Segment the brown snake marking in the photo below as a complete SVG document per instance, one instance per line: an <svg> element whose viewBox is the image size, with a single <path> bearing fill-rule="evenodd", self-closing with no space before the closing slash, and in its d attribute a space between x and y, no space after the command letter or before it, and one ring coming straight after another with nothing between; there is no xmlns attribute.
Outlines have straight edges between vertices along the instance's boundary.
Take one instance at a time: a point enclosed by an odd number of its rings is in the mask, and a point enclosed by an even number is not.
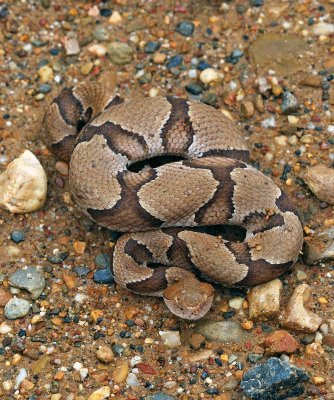
<svg viewBox="0 0 334 400"><path fill-rule="evenodd" d="M228 286L246 286L258 284L273 279L288 270L297 259L303 243L303 230L295 209L286 195L266 176L249 165L249 153L240 129L222 113L207 105L178 98L145 98L124 102L98 84L82 83L70 89L64 89L49 107L44 121L56 156L70 161L69 181L73 198L83 211L100 225L124 233L115 244L112 254L112 271L117 283L139 294L162 296L171 311L182 318L199 319L210 309L215 291L209 283L198 281L196 277ZM232 239L224 231L230 225L232 232L238 227L243 229L245 237ZM147 159L152 159L152 168L148 163L136 172L131 168ZM170 163L162 163L166 156L176 156L183 159ZM158 160L159 164L154 167L153 160Z"/></svg>

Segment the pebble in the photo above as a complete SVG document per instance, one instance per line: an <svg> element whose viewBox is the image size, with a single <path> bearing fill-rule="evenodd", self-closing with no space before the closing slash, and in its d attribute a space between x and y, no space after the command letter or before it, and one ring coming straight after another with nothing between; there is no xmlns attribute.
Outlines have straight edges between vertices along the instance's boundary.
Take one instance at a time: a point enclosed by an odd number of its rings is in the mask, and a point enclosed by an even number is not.
<svg viewBox="0 0 334 400"><path fill-rule="evenodd" d="M207 68L203 70L202 71L199 76L200 81L206 85L210 85L209 84L218 82L221 78L220 74L214 69L212 68Z"/></svg>
<svg viewBox="0 0 334 400"><path fill-rule="evenodd" d="M0 333L1 335L5 335L12 331L12 330L11 326L7 325L6 322L2 322L0 325Z"/></svg>
<svg viewBox="0 0 334 400"><path fill-rule="evenodd" d="M129 372L129 367L127 361L120 361L116 367L117 368L113 371L112 376L114 383L119 384L125 382L128 376Z"/></svg>
<svg viewBox="0 0 334 400"><path fill-rule="evenodd" d="M285 311L282 317L282 325L287 328L309 333L315 332L319 327L322 322L322 318L313 312L305 308L304 302L305 303L310 300L311 296L311 290L310 286L304 283L296 287L285 309Z"/></svg>
<svg viewBox="0 0 334 400"><path fill-rule="evenodd" d="M195 27L193 23L188 21L181 21L176 27L175 31L186 37L188 37L192 35L194 31Z"/></svg>
<svg viewBox="0 0 334 400"><path fill-rule="evenodd" d="M166 60L167 56L165 53L157 52L155 54L154 52L153 59L153 63L158 64L164 64Z"/></svg>
<svg viewBox="0 0 334 400"><path fill-rule="evenodd" d="M245 119L251 118L254 114L255 108L254 110L254 105L252 101L243 101L240 105L240 110L241 116Z"/></svg>
<svg viewBox="0 0 334 400"><path fill-rule="evenodd" d="M281 109L284 114L289 114L294 112L298 110L298 101L297 99L292 93L288 92L284 92L282 96L282 100Z"/></svg>
<svg viewBox="0 0 334 400"><path fill-rule="evenodd" d="M148 54L152 54L156 52L160 47L160 43L158 42L151 41L147 42L144 48L145 53Z"/></svg>
<svg viewBox="0 0 334 400"><path fill-rule="evenodd" d="M141 384L138 379L135 373L130 372L132 373L129 373L127 378L126 380L126 384L131 387L136 387L141 386Z"/></svg>
<svg viewBox="0 0 334 400"><path fill-rule="evenodd" d="M110 255L105 253L101 253L95 257L95 263L101 267L104 268L110 268L111 264L110 263Z"/></svg>
<svg viewBox="0 0 334 400"><path fill-rule="evenodd" d="M110 387L108 386L104 386L96 390L89 396L87 400L102 400L107 399L110 397L111 393Z"/></svg>
<svg viewBox="0 0 334 400"><path fill-rule="evenodd" d="M151 395L145 396L145 400L175 400L175 398L171 396L167 395L163 393L156 393Z"/></svg>
<svg viewBox="0 0 334 400"><path fill-rule="evenodd" d="M107 51L106 47L102 45L98 44L94 44L88 47L88 51L98 57L102 57L106 55ZM88 64L90 64L89 62ZM87 65L86 63L85 65ZM87 66L86 68L88 68Z"/></svg>
<svg viewBox="0 0 334 400"><path fill-rule="evenodd" d="M181 55L178 55L171 57L166 64L166 67L169 69L171 69L181 65L183 61L183 57Z"/></svg>
<svg viewBox="0 0 334 400"><path fill-rule="evenodd" d="M75 38L69 38L67 39L66 39L64 44L65 50L66 55L69 56L76 55L80 53L80 48L78 40Z"/></svg>
<svg viewBox="0 0 334 400"><path fill-rule="evenodd" d="M92 70L94 66L95 65L91 62L89 62L84 64L83 64L81 68L80 67L80 72L84 75L88 75Z"/></svg>
<svg viewBox="0 0 334 400"><path fill-rule="evenodd" d="M93 38L100 42L107 41L109 38L109 33L106 28L102 25L97 25L99 26L96 26L93 32Z"/></svg>
<svg viewBox="0 0 334 400"><path fill-rule="evenodd" d="M214 353L212 349L206 349L199 351L190 355L189 358L189 362L193 363L202 361L207 360L211 357L213 357Z"/></svg>
<svg viewBox="0 0 334 400"><path fill-rule="evenodd" d="M278 330L272 334L264 340L264 345L268 354L273 355L279 353L294 353L298 349L299 345L297 341L293 337L290 333L284 330Z"/></svg>
<svg viewBox="0 0 334 400"><path fill-rule="evenodd" d="M116 10L114 10L109 18L108 22L115 25L121 23L123 19L123 18L120 13Z"/></svg>
<svg viewBox="0 0 334 400"><path fill-rule="evenodd" d="M273 357L268 359L265 363L254 367L249 370L244 374L240 385L246 395L252 399L257 400L274 400L283 399L300 396L304 393L304 386L303 382L310 380L308 374L303 370L287 362L282 361L277 358Z"/></svg>
<svg viewBox="0 0 334 400"><path fill-rule="evenodd" d="M8 301L4 309L4 314L6 318L11 319L16 319L21 318L25 316L29 313L30 308L30 304L27 300L14 297Z"/></svg>
<svg viewBox="0 0 334 400"><path fill-rule="evenodd" d="M110 59L113 64L119 66L125 65L131 62L133 58L133 51L131 47L126 43L117 42L113 42L108 45L107 50Z"/></svg>
<svg viewBox="0 0 334 400"><path fill-rule="evenodd" d="M110 268L105 268L103 269L99 269L94 272L94 274L93 278L94 282L99 283L106 284L110 284L114 283L114 278L111 272Z"/></svg>
<svg viewBox="0 0 334 400"><path fill-rule="evenodd" d="M194 333L196 334L192 334L189 339L189 343L191 347L197 350L198 349L205 343L205 338L202 334L198 334Z"/></svg>
<svg viewBox="0 0 334 400"><path fill-rule="evenodd" d="M244 301L244 298L240 297L235 297L230 299L229 300L229 307L237 310L241 309L242 306Z"/></svg>
<svg viewBox="0 0 334 400"><path fill-rule="evenodd" d="M334 169L326 166L322 164L318 164L318 165L308 168L304 177L305 182L313 193L321 200L329 204L334 205Z"/></svg>
<svg viewBox="0 0 334 400"><path fill-rule="evenodd" d="M248 294L249 308L249 317L252 319L269 319L276 316L278 314L280 305L280 295L282 287L282 283L279 279L275 279L271 281L263 284L261 284L256 286L252 288Z"/></svg>
<svg viewBox="0 0 334 400"><path fill-rule="evenodd" d="M187 85L186 84L186 88L187 92L188 92L193 95L198 95L202 93L203 91L203 87L200 85L196 83L191 83Z"/></svg>
<svg viewBox="0 0 334 400"><path fill-rule="evenodd" d="M63 161L57 161L55 165L55 169L62 175L64 176L68 176L69 170L69 164Z"/></svg>
<svg viewBox="0 0 334 400"><path fill-rule="evenodd" d="M47 178L43 168L37 158L29 150L25 150L21 155L10 163L8 165L6 169L0 176L0 187L2 188L0 194L0 206L8 210L12 213L26 213L34 211L42 207L46 201L47 189Z"/></svg>
<svg viewBox="0 0 334 400"><path fill-rule="evenodd" d="M10 239L16 243L19 243L25 240L25 235L23 231L19 231L18 230L11 232L10 238L12 238Z"/></svg>
<svg viewBox="0 0 334 400"><path fill-rule="evenodd" d="M315 231L313 235L306 238L305 245L305 260L308 265L313 265L322 262L327 261L334 260L334 228L329 228L325 229L321 227Z"/></svg>
<svg viewBox="0 0 334 400"><path fill-rule="evenodd" d="M45 65L38 69L38 74L42 82L45 83L51 81L52 81L53 77L53 72L52 68L49 65Z"/></svg>
<svg viewBox="0 0 334 400"><path fill-rule="evenodd" d="M180 332L178 331L159 331L159 335L160 335L163 341L163 344L167 347L171 348L175 348L181 346Z"/></svg>
<svg viewBox="0 0 334 400"><path fill-rule="evenodd" d="M207 320L198 322L195 326L195 332L203 335L207 340L220 342L227 343L239 343L243 342L246 338L246 333L242 329L239 324L233 321L213 321Z"/></svg>
<svg viewBox="0 0 334 400"><path fill-rule="evenodd" d="M113 352L110 347L103 345L104 346L100 346L98 351L95 353L99 361L103 362L104 363L110 363L114 360L114 356Z"/></svg>
<svg viewBox="0 0 334 400"><path fill-rule="evenodd" d="M318 23L314 25L313 24L312 31L315 35L322 36L326 36L330 35L334 33L334 24L329 23L322 21Z"/></svg>
<svg viewBox="0 0 334 400"><path fill-rule="evenodd" d="M25 267L22 269L18 270L10 276L9 281L10 285L14 286L14 287L27 290L32 295L32 299L37 299L42 293L44 289L46 284L44 276L42 272L35 267L29 266L31 267Z"/></svg>

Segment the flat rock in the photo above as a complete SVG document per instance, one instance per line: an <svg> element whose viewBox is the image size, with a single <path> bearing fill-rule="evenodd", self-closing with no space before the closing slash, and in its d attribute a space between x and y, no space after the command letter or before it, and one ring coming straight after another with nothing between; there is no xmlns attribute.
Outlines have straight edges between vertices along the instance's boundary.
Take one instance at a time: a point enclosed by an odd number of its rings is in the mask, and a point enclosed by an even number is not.
<svg viewBox="0 0 334 400"><path fill-rule="evenodd" d="M304 391L304 386L303 382L310 380L308 374L303 370L287 362L281 361L279 358L271 357L263 364L256 366L245 373L241 382L241 387L246 395L252 399L257 400L283 400L292 397L300 396Z"/></svg>
<svg viewBox="0 0 334 400"><path fill-rule="evenodd" d="M308 265L312 265L317 264L322 262L334 260L334 227L326 229L321 228L315 232L312 236L307 237L305 240L305 261Z"/></svg>
<svg viewBox="0 0 334 400"><path fill-rule="evenodd" d="M207 320L199 322L195 326L195 332L201 334L208 340L221 342L228 343L239 343L243 342L246 338L246 333L242 329L239 324L233 321L213 321Z"/></svg>
<svg viewBox="0 0 334 400"><path fill-rule="evenodd" d="M13 286L22 289L26 290L32 294L32 299L37 299L42 293L45 287L46 282L43 273L41 272L35 267L29 266L31 267L24 268L16 271L9 279L9 283Z"/></svg>
<svg viewBox="0 0 334 400"><path fill-rule="evenodd" d="M269 282L255 286L251 290L248 294L249 308L249 317L252 319L268 319L277 315L279 311L280 301L280 293L282 288L282 284L279 279L275 279Z"/></svg>
<svg viewBox="0 0 334 400"><path fill-rule="evenodd" d="M15 297L8 301L4 309L4 314L6 318L11 319L17 319L23 317L27 315L30 309L30 304L27 300L18 298Z"/></svg>
<svg viewBox="0 0 334 400"><path fill-rule="evenodd" d="M324 164L320 164L313 167L309 167L304 177L304 181L315 195L319 199L328 203L334 205L334 169L327 167Z"/></svg>
<svg viewBox="0 0 334 400"><path fill-rule="evenodd" d="M272 33L268 33L261 36L252 43L249 49L249 53L251 61L254 65L264 69L274 69L278 74L285 75L290 75L304 68L303 58L300 63L298 57L307 51L308 46L304 40L297 36L287 35L281 35Z"/></svg>

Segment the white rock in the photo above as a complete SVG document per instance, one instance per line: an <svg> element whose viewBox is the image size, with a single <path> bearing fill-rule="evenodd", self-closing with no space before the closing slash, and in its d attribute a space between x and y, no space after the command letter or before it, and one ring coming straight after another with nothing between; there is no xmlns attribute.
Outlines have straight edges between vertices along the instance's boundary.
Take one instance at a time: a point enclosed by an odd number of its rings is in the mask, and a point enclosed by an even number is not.
<svg viewBox="0 0 334 400"><path fill-rule="evenodd" d="M80 53L80 47L77 39L75 38L68 38L70 39L66 39L64 44L65 48L66 55L76 55Z"/></svg>
<svg viewBox="0 0 334 400"><path fill-rule="evenodd" d="M333 33L334 33L334 24L323 22L319 22L312 27L312 30L314 34L319 36L322 35L327 36Z"/></svg>
<svg viewBox="0 0 334 400"><path fill-rule="evenodd" d="M244 301L245 300L241 297L234 297L229 300L229 307L233 308L234 309L239 309L241 308Z"/></svg>
<svg viewBox="0 0 334 400"><path fill-rule="evenodd" d="M81 368L79 372L81 379L82 380L86 379L88 375L88 368Z"/></svg>
<svg viewBox="0 0 334 400"><path fill-rule="evenodd" d="M83 364L79 362L75 362L73 365L73 368L78 371L79 371L83 368Z"/></svg>
<svg viewBox="0 0 334 400"><path fill-rule="evenodd" d="M7 326L6 322L3 322L0 326L0 333L1 335L5 335L10 332L12 331L12 329L8 324Z"/></svg>
<svg viewBox="0 0 334 400"><path fill-rule="evenodd" d="M126 382L127 385L133 387L139 386L141 385L136 375L137 374L135 374L131 372L128 376Z"/></svg>
<svg viewBox="0 0 334 400"><path fill-rule="evenodd" d="M179 331L160 331L159 334L164 341L164 345L171 348L177 347L181 346L180 334Z"/></svg>
<svg viewBox="0 0 334 400"><path fill-rule="evenodd" d="M98 44L94 44L90 46L89 45L88 50L89 52L99 57L104 56L106 54L107 50L105 46Z"/></svg>
<svg viewBox="0 0 334 400"><path fill-rule="evenodd" d="M44 169L36 157L28 150L26 150L17 158L11 162L0 176L0 185L1 189L0 194L0 206L8 210L12 213L25 213L34 211L42 207L46 201L47 189L47 178Z"/></svg>
<svg viewBox="0 0 334 400"><path fill-rule="evenodd" d="M205 68L200 74L199 78L201 82L207 85L211 83L219 81L221 78L220 74L214 69L212 68Z"/></svg>
<svg viewBox="0 0 334 400"><path fill-rule="evenodd" d="M87 400L103 400L109 398L111 393L110 388L109 386L104 386L96 390L89 396Z"/></svg>
<svg viewBox="0 0 334 400"><path fill-rule="evenodd" d="M312 333L316 331L319 327L322 322L322 318L313 312L305 308L304 304L311 298L311 291L310 286L304 283L296 287L286 308L284 314L282 318L282 325L287 328L292 329L298 330L304 332Z"/></svg>
<svg viewBox="0 0 334 400"><path fill-rule="evenodd" d="M21 368L19 371L19 373L15 380L15 389L18 389L20 385L27 376L27 372L25 368Z"/></svg>

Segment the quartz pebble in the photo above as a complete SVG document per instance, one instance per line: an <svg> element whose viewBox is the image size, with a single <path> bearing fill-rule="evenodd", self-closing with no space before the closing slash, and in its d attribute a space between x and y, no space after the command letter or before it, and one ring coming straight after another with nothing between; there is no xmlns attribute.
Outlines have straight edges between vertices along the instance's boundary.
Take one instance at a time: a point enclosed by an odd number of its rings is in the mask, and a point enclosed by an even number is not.
<svg viewBox="0 0 334 400"><path fill-rule="evenodd" d="M287 328L292 329L298 330L304 332L312 333L316 331L319 327L323 319L313 312L306 309L304 304L311 298L311 290L308 284L302 284L297 286L294 291L285 310L284 314L282 318L282 325Z"/></svg>
<svg viewBox="0 0 334 400"><path fill-rule="evenodd" d="M288 92L284 92L282 97L282 101L281 108L283 113L286 114L292 113L298 110L298 103L297 99L292 93Z"/></svg>
<svg viewBox="0 0 334 400"><path fill-rule="evenodd" d="M16 319L21 318L27 315L30 309L30 304L27 300L14 297L10 300L7 303L4 309L4 314L6 318L11 319Z"/></svg>
<svg viewBox="0 0 334 400"><path fill-rule="evenodd" d="M0 176L0 185L2 189L0 193L0 206L8 210L12 213L25 213L34 211L42 207L46 201L47 189L47 178L43 168L36 157L30 151L26 150L17 158L11 162Z"/></svg>
<svg viewBox="0 0 334 400"><path fill-rule="evenodd" d="M42 293L45 287L46 282L43 273L35 267L26 267L16 271L9 279L9 283L13 286L22 289L26 290L32 294L32 299L37 299Z"/></svg>
<svg viewBox="0 0 334 400"><path fill-rule="evenodd" d="M66 55L69 56L76 55L80 53L80 47L77 39L75 38L69 38L67 39L66 39L64 44L65 48Z"/></svg>
<svg viewBox="0 0 334 400"><path fill-rule="evenodd" d="M218 82L221 78L220 74L214 69L212 68L206 68L200 73L199 77L200 81L206 85L208 85L215 82Z"/></svg>
<svg viewBox="0 0 334 400"><path fill-rule="evenodd" d="M181 346L180 333L177 331L160 331L159 334L163 340L164 341L163 344L167 347L173 348Z"/></svg>
<svg viewBox="0 0 334 400"><path fill-rule="evenodd" d="M304 177L304 180L311 190L319 199L328 203L334 205L334 169L326 166L322 164L320 164L313 167L309 167Z"/></svg>
<svg viewBox="0 0 334 400"><path fill-rule="evenodd" d="M111 391L109 386L104 386L96 390L89 396L87 400L102 400L107 399L110 397Z"/></svg>
<svg viewBox="0 0 334 400"><path fill-rule="evenodd" d="M329 23L322 21L312 26L312 32L316 35L320 36L321 35L327 36L333 34L334 32L334 24Z"/></svg>
<svg viewBox="0 0 334 400"><path fill-rule="evenodd" d="M277 315L279 311L280 301L280 293L282 288L282 284L279 279L275 279L269 282L255 286L251 290L248 294L249 306L249 317L252 319L268 319L273 317Z"/></svg>

